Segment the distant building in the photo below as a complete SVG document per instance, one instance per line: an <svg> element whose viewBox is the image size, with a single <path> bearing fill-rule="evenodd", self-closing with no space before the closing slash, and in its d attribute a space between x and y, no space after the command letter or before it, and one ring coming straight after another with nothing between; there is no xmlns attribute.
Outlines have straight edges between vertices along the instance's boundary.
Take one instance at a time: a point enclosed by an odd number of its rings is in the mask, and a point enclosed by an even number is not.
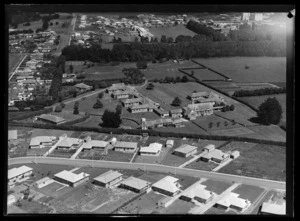
<svg viewBox="0 0 300 221"><path fill-rule="evenodd" d="M112 92L113 98L118 99L124 99L129 98L129 96L133 93L130 91L127 90L123 91L117 91L113 93Z"/></svg>
<svg viewBox="0 0 300 221"><path fill-rule="evenodd" d="M173 118L178 118L182 117L182 109L172 109L174 110L170 110L170 116Z"/></svg>
<svg viewBox="0 0 300 221"><path fill-rule="evenodd" d="M68 171L64 170L54 175L54 179L59 182L64 183L72 187L75 187L83 183L88 181L90 175L88 174L83 172L79 174L75 174L75 173Z"/></svg>
<svg viewBox="0 0 300 221"><path fill-rule="evenodd" d="M33 137L30 142L29 147L29 149L38 148L50 147L55 144L58 140L58 138L54 136L36 136L38 137Z"/></svg>
<svg viewBox="0 0 300 221"><path fill-rule="evenodd" d="M133 99L128 99L121 101L124 107L127 108L132 107L132 106L141 104L143 101L143 99L141 98L131 98Z"/></svg>
<svg viewBox="0 0 300 221"><path fill-rule="evenodd" d="M104 150L107 146L109 143L109 142L98 140L91 140L91 138L92 137L88 136L82 140L84 141L83 145L84 143L84 149L100 149Z"/></svg>
<svg viewBox="0 0 300 221"><path fill-rule="evenodd" d="M207 92L193 92L192 95L190 95L191 100L193 101L206 97L208 95Z"/></svg>
<svg viewBox="0 0 300 221"><path fill-rule="evenodd" d="M230 155L228 153L224 153L220 150L219 149L215 149L211 151L200 157L202 158L199 158L203 161L208 162L209 160L213 161L217 163L221 163L228 159Z"/></svg>
<svg viewBox="0 0 300 221"><path fill-rule="evenodd" d="M18 168L13 168L8 170L8 185L11 187L15 185L13 184L20 182L24 179L28 178L33 171L33 169L24 165Z"/></svg>
<svg viewBox="0 0 300 221"><path fill-rule="evenodd" d="M74 86L78 92L83 92L90 91L92 88L92 86L87 85L83 83L81 83L74 85Z"/></svg>
<svg viewBox="0 0 300 221"><path fill-rule="evenodd" d="M112 86L106 89L106 92L109 93L114 93L118 91L122 91L126 90L126 86L122 83L118 84L112 84Z"/></svg>
<svg viewBox="0 0 300 221"><path fill-rule="evenodd" d="M111 188L112 187L116 184L120 182L123 178L123 174L122 174L117 171L110 170L94 178L93 181L94 184L97 185L107 188Z"/></svg>
<svg viewBox="0 0 300 221"><path fill-rule="evenodd" d="M173 120L170 118L162 118L154 120L150 120L148 121L144 118L142 118L142 129L150 129L158 127L168 126L173 125Z"/></svg>
<svg viewBox="0 0 300 221"><path fill-rule="evenodd" d="M230 158L235 159L240 156L240 152L238 151L234 151L230 154Z"/></svg>
<svg viewBox="0 0 300 221"><path fill-rule="evenodd" d="M135 152L137 148L137 144L139 143L135 142L127 142L117 141L114 146L114 150L116 151L129 152Z"/></svg>
<svg viewBox="0 0 300 221"><path fill-rule="evenodd" d="M120 187L126 189L130 190L137 193L142 193L140 192L147 191L150 187L151 183L135 177L132 176L122 181L121 182Z"/></svg>
<svg viewBox="0 0 300 221"><path fill-rule="evenodd" d="M130 107L129 108L130 112L133 113L149 112L153 112L153 110L155 107L155 106L148 104L137 104L139 105L134 105Z"/></svg>
<svg viewBox="0 0 300 221"><path fill-rule="evenodd" d="M190 120L195 120L198 116L202 116L211 115L213 114L213 102L209 103L205 103L191 104L190 103L187 107L183 108L183 116Z"/></svg>
<svg viewBox="0 0 300 221"><path fill-rule="evenodd" d="M215 145L211 144L210 144L206 146L205 146L203 150L203 151L210 152L214 150L215 149Z"/></svg>
<svg viewBox="0 0 300 221"><path fill-rule="evenodd" d="M83 143L83 140L81 139L68 137L65 135L63 135L62 138L57 145L57 149L72 149L80 147Z"/></svg>
<svg viewBox="0 0 300 221"><path fill-rule="evenodd" d="M34 185L35 186L38 188L43 188L43 187L48 185L54 182L54 180L48 177L45 177L35 182Z"/></svg>
<svg viewBox="0 0 300 221"><path fill-rule="evenodd" d="M54 115L48 114L43 114L39 116L37 116L37 119L45 122L58 125L59 124L61 124L67 121L65 119Z"/></svg>
<svg viewBox="0 0 300 221"><path fill-rule="evenodd" d="M141 147L139 151L140 155L144 155L157 156L160 154L162 148L162 144L158 143L151 143L150 145L145 147Z"/></svg>
<svg viewBox="0 0 300 221"><path fill-rule="evenodd" d="M264 202L261 207L261 208L258 212L259 215L286 215L286 204L285 202L281 204L277 204L273 203Z"/></svg>
<svg viewBox="0 0 300 221"><path fill-rule="evenodd" d="M169 196L173 196L179 193L180 191L180 184L178 183L178 179L174 177L170 176L166 176L152 185L152 190L163 194Z"/></svg>
<svg viewBox="0 0 300 221"><path fill-rule="evenodd" d="M196 146L192 146L187 144L185 144L179 147L174 150L173 154L181 157L188 157L196 153L197 153L197 148Z"/></svg>
<svg viewBox="0 0 300 221"><path fill-rule="evenodd" d="M161 109L156 108L155 107L154 112L160 116L162 118L169 117L170 115L168 111L161 110Z"/></svg>

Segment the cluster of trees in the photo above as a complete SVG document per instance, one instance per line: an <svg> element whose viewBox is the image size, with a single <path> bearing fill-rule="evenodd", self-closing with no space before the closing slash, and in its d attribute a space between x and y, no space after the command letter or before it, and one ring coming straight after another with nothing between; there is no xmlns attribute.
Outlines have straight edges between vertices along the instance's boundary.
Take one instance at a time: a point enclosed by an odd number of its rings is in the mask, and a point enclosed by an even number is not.
<svg viewBox="0 0 300 221"><path fill-rule="evenodd" d="M151 83L149 83L146 88L148 90L153 90L154 89L154 85Z"/></svg>
<svg viewBox="0 0 300 221"><path fill-rule="evenodd" d="M103 114L101 120L102 118L102 123L99 124L99 126L107 128L118 128L122 122L121 115L122 106L118 105L118 106L115 112L111 111L106 109Z"/></svg>
<svg viewBox="0 0 300 221"><path fill-rule="evenodd" d="M113 39L112 38L112 43L122 43L122 39L120 37L116 38L115 35Z"/></svg>
<svg viewBox="0 0 300 221"><path fill-rule="evenodd" d="M269 88L264 88L252 90L239 90L234 92L233 96L238 97L255 96L268 95L275 94L286 93L286 88L284 87L278 88L273 87Z"/></svg>
<svg viewBox="0 0 300 221"><path fill-rule="evenodd" d="M272 124L278 124L280 121L282 117L282 108L280 104L276 98L275 97L273 98L269 98L264 101L259 107L259 109L257 113L257 116L260 122L267 125Z"/></svg>
<svg viewBox="0 0 300 221"><path fill-rule="evenodd" d="M24 26L30 26L32 24L29 22L27 22L22 25Z"/></svg>
<svg viewBox="0 0 300 221"><path fill-rule="evenodd" d="M192 42L207 41L211 41L213 40L211 36L204 35L202 34L195 34L197 35L191 36L180 35L175 38L175 42L177 43L182 42L190 42L194 41Z"/></svg>
<svg viewBox="0 0 300 221"><path fill-rule="evenodd" d="M235 106L232 104L233 105L225 105L221 110L223 111L221 112L232 111L235 109Z"/></svg>
<svg viewBox="0 0 300 221"><path fill-rule="evenodd" d="M35 32L31 29L24 29L22 30L17 30L9 32L9 35L26 34L31 34Z"/></svg>
<svg viewBox="0 0 300 221"><path fill-rule="evenodd" d="M51 105L54 103L48 95L47 97L43 98L34 99L34 100L19 101L15 101L14 106L18 108L20 111L24 111L25 109L25 108L29 107L31 111L38 111L44 109L44 107Z"/></svg>
<svg viewBox="0 0 300 221"><path fill-rule="evenodd" d="M167 76L163 79L159 79L159 80L155 78L153 81L153 82L157 83L155 82L164 83L185 83L190 81L188 77L186 76L181 76L183 77L177 76L176 78Z"/></svg>
<svg viewBox="0 0 300 221"><path fill-rule="evenodd" d="M123 68L122 72L123 72L125 76L124 83L131 84L140 84L144 82L145 81L144 76L144 74L137 68L133 68L134 67L130 68Z"/></svg>
<svg viewBox="0 0 300 221"><path fill-rule="evenodd" d="M7 13L8 23L12 25L15 28L19 27L18 26L18 24L29 22L36 21L40 20L41 18L40 14L36 12L23 12L17 11L13 12L14 11Z"/></svg>
<svg viewBox="0 0 300 221"><path fill-rule="evenodd" d="M96 102L93 106L94 109L99 109L103 107L103 105L101 101L102 98L104 94L103 92L100 92L98 95Z"/></svg>
<svg viewBox="0 0 300 221"><path fill-rule="evenodd" d="M136 63L136 67L139 69L146 69L147 67L147 61L139 61Z"/></svg>

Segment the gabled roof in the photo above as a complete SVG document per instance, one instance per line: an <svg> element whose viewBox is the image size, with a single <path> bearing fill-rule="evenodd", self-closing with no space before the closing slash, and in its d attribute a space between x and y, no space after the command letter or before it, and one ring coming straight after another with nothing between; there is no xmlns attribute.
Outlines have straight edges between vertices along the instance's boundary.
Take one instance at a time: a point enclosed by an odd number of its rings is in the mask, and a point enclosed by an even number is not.
<svg viewBox="0 0 300 221"><path fill-rule="evenodd" d="M115 147L128 148L133 149L137 148L137 142L129 142L117 141L115 145L114 145Z"/></svg>
<svg viewBox="0 0 300 221"><path fill-rule="evenodd" d="M54 176L70 182L73 183L75 183L83 179L84 178L89 176L89 174L83 172L79 174L76 174L69 171L64 170L60 172L54 175Z"/></svg>
<svg viewBox="0 0 300 221"><path fill-rule="evenodd" d="M226 153L224 153L220 150L219 149L215 149L213 150L210 152L209 152L202 157L204 157L209 159L213 158L215 159L222 160L226 158L226 157L230 155Z"/></svg>
<svg viewBox="0 0 300 221"><path fill-rule="evenodd" d="M73 145L77 145L83 140L75 138L66 137L62 139L57 145L59 148L59 146L66 147L71 147Z"/></svg>
<svg viewBox="0 0 300 221"><path fill-rule="evenodd" d="M65 120L66 119L53 115L47 114L43 114L37 117L40 119L42 119L50 121L56 123L64 122Z"/></svg>
<svg viewBox="0 0 300 221"><path fill-rule="evenodd" d="M178 180L177 178L169 176L167 176L163 178L152 185L152 186L157 188L160 189L165 190L169 192L174 193L180 190L177 186L176 183Z"/></svg>
<svg viewBox="0 0 300 221"><path fill-rule="evenodd" d="M24 165L18 168L13 168L9 170L8 171L8 179L10 179L25 173L33 170L33 169Z"/></svg>
<svg viewBox="0 0 300 221"><path fill-rule="evenodd" d="M187 153L189 153L195 150L196 149L198 148L195 146L190 145L186 144L183 144L183 145L175 149L174 151L186 154Z"/></svg>
<svg viewBox="0 0 300 221"><path fill-rule="evenodd" d="M207 200L208 199L212 196L212 193L211 192L206 190L206 186L200 184L195 187L191 189L186 190L183 194L183 196L185 196L189 198L199 197L199 198Z"/></svg>
<svg viewBox="0 0 300 221"><path fill-rule="evenodd" d="M123 174L122 174L117 171L110 170L94 178L94 180L104 183L108 183L120 177L121 176L123 176Z"/></svg>
<svg viewBox="0 0 300 221"><path fill-rule="evenodd" d="M148 146L142 147L140 148L140 152L153 153L158 153L160 150L161 152L162 144L158 143L154 142L156 143L152 143Z"/></svg>
<svg viewBox="0 0 300 221"><path fill-rule="evenodd" d="M268 214L284 215L286 214L286 205L285 201L284 203L279 205L279 204L265 202L262 204L261 211L261 212L270 213Z"/></svg>
<svg viewBox="0 0 300 221"><path fill-rule="evenodd" d="M134 109L138 109L151 108L155 108L155 107L149 104L140 104L142 105L137 104L139 105L135 105L129 108Z"/></svg>
<svg viewBox="0 0 300 221"><path fill-rule="evenodd" d="M54 136L35 136L37 137L33 137L30 142L30 146L40 145L40 143L45 142L51 142L57 138Z"/></svg>
<svg viewBox="0 0 300 221"><path fill-rule="evenodd" d="M127 104L139 102L142 102L143 100L143 99L139 97L140 98L125 99L127 100L122 101L122 103Z"/></svg>
<svg viewBox="0 0 300 221"><path fill-rule="evenodd" d="M132 176L121 182L121 184L134 188L135 189L136 189L140 190L146 187L151 184L151 183L138 178L136 178Z"/></svg>
<svg viewBox="0 0 300 221"><path fill-rule="evenodd" d="M217 202L217 204L222 205L226 207L228 207L232 205L233 206L244 209L248 204L247 200L239 198L239 194L237 194L232 192L230 193L226 196Z"/></svg>

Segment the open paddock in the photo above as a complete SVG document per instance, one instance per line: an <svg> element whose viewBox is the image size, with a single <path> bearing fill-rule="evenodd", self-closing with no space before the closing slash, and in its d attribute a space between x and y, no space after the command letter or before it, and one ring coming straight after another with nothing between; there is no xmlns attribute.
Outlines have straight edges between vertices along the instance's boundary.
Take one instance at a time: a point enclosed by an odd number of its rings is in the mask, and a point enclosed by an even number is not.
<svg viewBox="0 0 300 221"><path fill-rule="evenodd" d="M247 199L252 203L263 193L265 189L257 186L253 186L244 184L242 184L232 191L234 193L240 194L239 195L239 197L243 199Z"/></svg>
<svg viewBox="0 0 300 221"><path fill-rule="evenodd" d="M237 170L241 170L243 176L247 176L266 179L282 181L286 181L286 148L281 146L269 145L258 144L254 145L248 143L244 144L241 142L232 149L240 151L240 156L234 160L229 164L225 166L218 171L221 173L225 173L237 175ZM225 146L222 150L227 150L232 148L228 147Z"/></svg>

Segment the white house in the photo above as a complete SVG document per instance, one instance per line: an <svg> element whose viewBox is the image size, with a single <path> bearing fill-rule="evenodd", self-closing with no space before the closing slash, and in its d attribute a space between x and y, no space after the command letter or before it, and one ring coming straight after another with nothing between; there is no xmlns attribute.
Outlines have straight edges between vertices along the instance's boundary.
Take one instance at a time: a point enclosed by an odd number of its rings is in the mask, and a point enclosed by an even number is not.
<svg viewBox="0 0 300 221"><path fill-rule="evenodd" d="M227 209L229 208L234 209L241 212L245 211L251 204L252 203L248 200L243 199L238 197L240 195L232 192L226 196L224 197L216 203L216 206L219 208Z"/></svg>
<svg viewBox="0 0 300 221"><path fill-rule="evenodd" d="M145 191L147 191L150 187L151 183L135 177L132 176L126 179L121 182L120 187L139 193Z"/></svg>
<svg viewBox="0 0 300 221"><path fill-rule="evenodd" d="M206 190L206 186L200 184L195 187L191 189L189 189L184 192L180 198L181 199L189 202L194 200L199 202L202 203L206 203L212 199L214 194L213 193L213 192Z"/></svg>
<svg viewBox="0 0 300 221"><path fill-rule="evenodd" d="M114 146L114 150L116 151L129 152L134 152L137 148L137 142L127 142L117 141Z"/></svg>
<svg viewBox="0 0 300 221"><path fill-rule="evenodd" d="M228 153L224 153L220 150L219 149L215 149L211 151L202 156L201 155L201 160L207 162L210 160L211 160L217 163L221 163L228 159L229 158L229 154Z"/></svg>
<svg viewBox="0 0 300 221"><path fill-rule="evenodd" d="M154 142L156 143L151 143L149 146L141 147L139 151L140 155L143 155L158 156L160 153L163 145L159 143Z"/></svg>
<svg viewBox="0 0 300 221"><path fill-rule="evenodd" d="M90 175L86 173L82 172L80 174L76 174L72 172L64 170L54 175L54 179L59 182L64 183L72 187L75 187L83 183L88 181Z"/></svg>
<svg viewBox="0 0 300 221"><path fill-rule="evenodd" d="M122 174L117 171L110 170L94 178L93 181L94 184L97 185L107 188L111 188L112 187L116 184L120 182L123 178L123 174Z"/></svg>
<svg viewBox="0 0 300 221"><path fill-rule="evenodd" d="M197 153L197 147L195 146L190 145L186 144L183 144L183 145L175 149L173 153L178 156L183 157L188 157L196 153Z"/></svg>
<svg viewBox="0 0 300 221"><path fill-rule="evenodd" d="M170 176L166 176L152 185L152 190L163 194L169 196L173 196L179 193L180 191L180 187L181 187L179 183L178 184L178 179L174 177Z"/></svg>
<svg viewBox="0 0 300 221"><path fill-rule="evenodd" d="M286 215L286 204L285 202L281 204L277 204L273 203L264 202L261 207L259 214L266 215Z"/></svg>
<svg viewBox="0 0 300 221"><path fill-rule="evenodd" d="M82 139L74 138L67 137L66 135L63 135L62 138L57 145L57 148L60 149L72 149L80 147L83 143L83 140Z"/></svg>
<svg viewBox="0 0 300 221"><path fill-rule="evenodd" d="M54 180L48 177L45 177L41 179L36 181L34 184L37 188L43 188L43 187L48 185L54 182Z"/></svg>
<svg viewBox="0 0 300 221"><path fill-rule="evenodd" d="M33 169L24 165L18 168L13 168L9 170L8 171L8 184L10 187L14 186L15 183L20 182L21 182L26 179L32 174L33 170Z"/></svg>
<svg viewBox="0 0 300 221"><path fill-rule="evenodd" d="M37 148L51 147L53 145L58 141L58 138L54 136L36 136L38 137L33 137L30 142L29 147L30 149Z"/></svg>

